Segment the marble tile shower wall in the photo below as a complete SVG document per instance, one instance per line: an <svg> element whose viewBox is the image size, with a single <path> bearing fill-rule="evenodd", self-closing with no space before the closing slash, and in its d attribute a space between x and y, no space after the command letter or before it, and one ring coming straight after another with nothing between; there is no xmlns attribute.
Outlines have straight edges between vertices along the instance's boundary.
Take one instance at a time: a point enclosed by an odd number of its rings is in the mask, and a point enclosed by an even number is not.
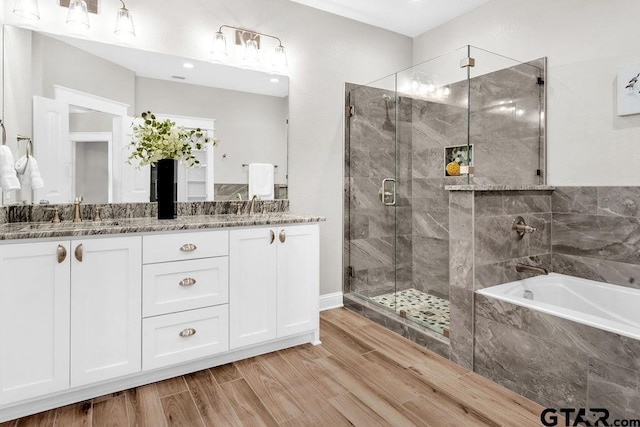
<svg viewBox="0 0 640 427"><path fill-rule="evenodd" d="M413 100L412 155L412 226L413 232L412 275L414 288L449 299L449 192L444 189L444 185L463 184L467 182L466 176L453 177L444 175L445 147L466 145L467 135L467 109L458 105L455 100L466 98L467 88L466 84L451 85L450 103L429 102L422 100Z"/></svg>
<svg viewBox="0 0 640 427"><path fill-rule="evenodd" d="M470 79L470 142L473 146L473 152L475 172L472 180L472 184L539 184L543 182L537 172L543 163L542 127L544 122L540 120L541 107L543 104L544 92L538 82L538 78L543 76L544 59L539 59Z"/></svg>
<svg viewBox="0 0 640 427"><path fill-rule="evenodd" d="M394 102L394 92L371 87L359 87L350 91L350 103L355 106L355 115L350 118L348 143L346 152L348 205L345 211L347 228L346 247L350 257L345 264L353 266L353 275L350 279L351 286L348 291L370 296L391 292L397 289L403 289L411 286L412 223L410 198L411 194L411 127L412 101L407 97ZM383 179L396 177L397 193L396 209L382 205L379 193ZM384 95L391 97L385 103Z"/></svg>

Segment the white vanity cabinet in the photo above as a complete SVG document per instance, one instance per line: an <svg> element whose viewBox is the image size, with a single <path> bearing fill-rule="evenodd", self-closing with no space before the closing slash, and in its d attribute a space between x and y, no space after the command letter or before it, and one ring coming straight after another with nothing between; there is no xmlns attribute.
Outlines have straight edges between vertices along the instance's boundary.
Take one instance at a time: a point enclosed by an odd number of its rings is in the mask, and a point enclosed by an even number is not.
<svg viewBox="0 0 640 427"><path fill-rule="evenodd" d="M141 237L114 237L71 241L71 387L84 385L141 371L141 351L140 347L141 335L141 261L142 257Z"/></svg>
<svg viewBox="0 0 640 427"><path fill-rule="evenodd" d="M319 299L319 254L318 223L294 225L234 227L220 229L69 238L49 241L0 242L0 422L83 400L305 343L318 343Z"/></svg>
<svg viewBox="0 0 640 427"><path fill-rule="evenodd" d="M69 385L70 270L69 265L70 241L14 244L0 246L0 405L10 402L67 389Z"/></svg>
<svg viewBox="0 0 640 427"><path fill-rule="evenodd" d="M140 237L111 237L107 238L38 243L0 245L0 289L1 294L0 357L0 404L41 395L140 371L140 300L140 276L141 248Z"/></svg>
<svg viewBox="0 0 640 427"><path fill-rule="evenodd" d="M276 338L281 338L311 330L317 329L319 296L318 226L313 224L237 230L230 231L230 349L239 348Z"/></svg>
<svg viewBox="0 0 640 427"><path fill-rule="evenodd" d="M151 370L217 354L229 350L228 288L228 253L229 231L221 230L143 236L144 255L143 276L143 315L142 362L144 370Z"/></svg>

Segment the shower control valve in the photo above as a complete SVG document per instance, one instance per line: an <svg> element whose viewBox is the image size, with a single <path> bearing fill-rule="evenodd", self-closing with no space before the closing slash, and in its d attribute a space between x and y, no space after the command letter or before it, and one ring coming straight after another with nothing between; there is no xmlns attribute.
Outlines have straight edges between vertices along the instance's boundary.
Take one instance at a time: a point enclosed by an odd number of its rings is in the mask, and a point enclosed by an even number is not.
<svg viewBox="0 0 640 427"><path fill-rule="evenodd" d="M514 219L512 226L512 230L516 231L518 236L518 240L522 239L526 233L532 233L536 231L536 228L526 224L524 217L519 216Z"/></svg>

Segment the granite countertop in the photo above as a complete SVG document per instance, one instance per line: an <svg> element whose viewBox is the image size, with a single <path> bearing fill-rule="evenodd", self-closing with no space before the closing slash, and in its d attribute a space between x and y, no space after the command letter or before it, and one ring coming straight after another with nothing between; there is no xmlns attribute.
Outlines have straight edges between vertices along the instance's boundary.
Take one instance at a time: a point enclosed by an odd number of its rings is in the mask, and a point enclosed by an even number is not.
<svg viewBox="0 0 640 427"><path fill-rule="evenodd" d="M241 215L228 214L214 215L199 215L183 216L170 220L159 220L153 217L108 219L99 222L85 221L76 223L68 221L64 221L56 224L48 222L24 222L8 223L0 225L0 240L85 236L115 234L208 229L269 225L311 223L325 221L325 217L304 215L285 212L276 212L267 214Z"/></svg>
<svg viewBox="0 0 640 427"><path fill-rule="evenodd" d="M555 190L555 186L541 185L506 185L484 184L472 184L468 185L446 185L444 190L455 191L550 191Z"/></svg>

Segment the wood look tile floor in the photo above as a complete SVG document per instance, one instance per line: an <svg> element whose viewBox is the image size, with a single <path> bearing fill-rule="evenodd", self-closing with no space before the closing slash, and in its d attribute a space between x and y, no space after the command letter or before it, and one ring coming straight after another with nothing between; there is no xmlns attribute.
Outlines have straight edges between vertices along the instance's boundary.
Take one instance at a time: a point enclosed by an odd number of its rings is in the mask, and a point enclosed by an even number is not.
<svg viewBox="0 0 640 427"><path fill-rule="evenodd" d="M264 355L56 409L5 423L0 423L0 427L37 426L329 426L538 426L542 407L403 338L346 309L336 309L321 313L321 346L306 345Z"/></svg>

